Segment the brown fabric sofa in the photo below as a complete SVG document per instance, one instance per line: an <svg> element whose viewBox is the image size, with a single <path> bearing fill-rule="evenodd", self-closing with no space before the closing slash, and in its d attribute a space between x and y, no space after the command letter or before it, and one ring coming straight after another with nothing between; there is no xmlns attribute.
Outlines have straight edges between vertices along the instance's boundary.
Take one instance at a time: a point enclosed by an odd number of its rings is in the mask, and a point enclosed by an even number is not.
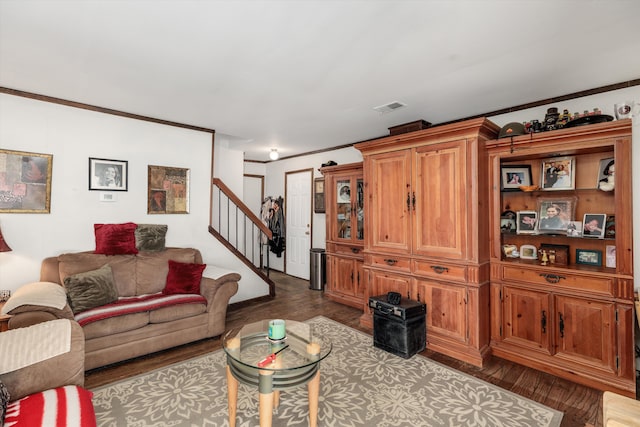
<svg viewBox="0 0 640 427"><path fill-rule="evenodd" d="M225 331L226 313L229 300L237 291L240 274L215 268L215 277L209 277L206 269L200 284L200 294L206 299L206 303L192 304L180 304L102 319L83 326L85 338L85 369L88 370L205 338L219 336ZM201 253L195 248L168 248L159 252L140 252L135 255L104 255L87 252L65 254L43 260L41 268L41 281L62 284L67 276L95 270L107 264L111 267L119 298L158 293L164 289L169 268L168 260L184 263L202 263ZM27 310L22 309L10 319L9 325L11 329L61 317L70 312L68 305L61 311L44 307L32 306Z"/></svg>

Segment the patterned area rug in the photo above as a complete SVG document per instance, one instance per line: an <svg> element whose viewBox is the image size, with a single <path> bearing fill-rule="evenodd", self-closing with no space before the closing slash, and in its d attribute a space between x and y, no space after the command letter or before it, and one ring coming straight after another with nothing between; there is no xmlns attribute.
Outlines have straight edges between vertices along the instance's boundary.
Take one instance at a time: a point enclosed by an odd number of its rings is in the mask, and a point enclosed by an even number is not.
<svg viewBox="0 0 640 427"><path fill-rule="evenodd" d="M407 360L373 347L371 336L323 317L317 317L307 321L333 341L333 351L321 364L321 384L318 419L319 426L484 426L497 427L536 426L560 426L562 413L418 355ZM227 392L225 371L226 363L225 353L221 350L94 390L94 404L99 426L217 426L228 426ZM273 417L273 426L308 426L307 387L281 392L280 406ZM239 389L237 427L251 427L259 425L257 390L241 384Z"/></svg>

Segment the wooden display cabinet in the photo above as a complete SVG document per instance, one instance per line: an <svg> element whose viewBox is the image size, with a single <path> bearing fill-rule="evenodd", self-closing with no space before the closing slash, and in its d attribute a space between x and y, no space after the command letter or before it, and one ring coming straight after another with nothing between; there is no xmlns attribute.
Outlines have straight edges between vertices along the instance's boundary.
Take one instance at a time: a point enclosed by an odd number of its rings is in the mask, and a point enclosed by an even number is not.
<svg viewBox="0 0 640 427"><path fill-rule="evenodd" d="M621 120L491 141L487 142L490 170L491 342L492 354L593 387L635 397L635 359L634 354L632 213L631 208L631 120ZM572 200L575 206L572 220L581 222L585 214L604 214L615 216L615 235L604 238L574 237L561 230L551 234L522 234L501 232L501 215L506 211L537 211L539 221L543 214L540 202L550 200ZM543 168L551 159L569 157L574 163L574 186L560 190L514 191L501 191L501 168L517 165L531 166L533 184L543 187ZM542 261L540 249L544 243L569 248L567 265ZM615 188L612 192L598 189L602 160L612 158L615 162ZM503 245L531 245L538 248L538 259L508 258L502 250ZM589 265L576 258L577 249L601 255L601 265ZM607 246L615 246L615 267L606 267Z"/></svg>
<svg viewBox="0 0 640 427"><path fill-rule="evenodd" d="M487 140L495 138L499 130L497 126L484 118L480 118L360 143L354 146L363 153L366 215L364 270L366 286L364 310L361 323L372 328L372 313L366 302L369 297L395 291L411 299L427 303L427 348L481 366L489 355L489 246L488 211L486 204L488 189L487 157L484 145Z"/></svg>
<svg viewBox="0 0 640 427"><path fill-rule="evenodd" d="M324 167L320 169L325 178L326 234L326 245L327 259L326 272L327 282L324 293L331 299L360 309L364 303L364 275L363 271L364 225L364 189L362 163L352 163L343 165Z"/></svg>

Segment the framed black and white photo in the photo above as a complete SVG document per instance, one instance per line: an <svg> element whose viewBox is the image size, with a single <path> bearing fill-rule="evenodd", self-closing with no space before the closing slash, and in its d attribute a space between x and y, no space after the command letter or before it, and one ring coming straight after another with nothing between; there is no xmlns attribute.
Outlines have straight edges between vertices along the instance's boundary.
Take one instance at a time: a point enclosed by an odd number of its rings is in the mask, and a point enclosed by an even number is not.
<svg viewBox="0 0 640 427"><path fill-rule="evenodd" d="M515 218L507 217L501 217L500 222L501 232L504 233L516 233L517 223L516 225L516 220Z"/></svg>
<svg viewBox="0 0 640 427"><path fill-rule="evenodd" d="M533 211L518 211L517 214L516 225L517 223L517 234L537 234L537 228L536 230L537 220L537 212Z"/></svg>
<svg viewBox="0 0 640 427"><path fill-rule="evenodd" d="M602 266L602 251L596 250L576 249L576 263L579 264L595 266Z"/></svg>
<svg viewBox="0 0 640 427"><path fill-rule="evenodd" d="M596 238L603 239L605 234L606 214L601 214L585 213L583 221L583 237Z"/></svg>
<svg viewBox="0 0 640 427"><path fill-rule="evenodd" d="M559 157L544 160L542 163L541 178L541 188L548 191L557 190L569 190L575 188L575 157Z"/></svg>
<svg viewBox="0 0 640 427"><path fill-rule="evenodd" d="M128 161L105 159L93 158L89 158L89 190L108 191L128 191Z"/></svg>
<svg viewBox="0 0 640 427"><path fill-rule="evenodd" d="M531 165L503 165L501 168L501 191L519 191L521 186L530 186L532 183Z"/></svg>

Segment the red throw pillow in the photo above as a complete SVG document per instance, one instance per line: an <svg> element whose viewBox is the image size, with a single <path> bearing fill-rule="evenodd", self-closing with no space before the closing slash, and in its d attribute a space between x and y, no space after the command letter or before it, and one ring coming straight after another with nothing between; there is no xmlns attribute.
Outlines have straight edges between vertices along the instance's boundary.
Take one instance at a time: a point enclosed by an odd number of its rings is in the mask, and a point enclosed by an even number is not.
<svg viewBox="0 0 640 427"><path fill-rule="evenodd" d="M135 232L137 224L129 222L121 224L94 224L96 247L95 253L108 255L131 254L138 254L135 239Z"/></svg>
<svg viewBox="0 0 640 427"><path fill-rule="evenodd" d="M169 260L169 271L167 277L166 285L162 293L165 294L200 294L200 284L203 272L206 267L206 264L183 263Z"/></svg>
<svg viewBox="0 0 640 427"><path fill-rule="evenodd" d="M65 386L29 395L20 400L9 403L4 421L6 426L27 427L78 426L83 427L96 427L96 418L92 401L93 393L79 386Z"/></svg>

